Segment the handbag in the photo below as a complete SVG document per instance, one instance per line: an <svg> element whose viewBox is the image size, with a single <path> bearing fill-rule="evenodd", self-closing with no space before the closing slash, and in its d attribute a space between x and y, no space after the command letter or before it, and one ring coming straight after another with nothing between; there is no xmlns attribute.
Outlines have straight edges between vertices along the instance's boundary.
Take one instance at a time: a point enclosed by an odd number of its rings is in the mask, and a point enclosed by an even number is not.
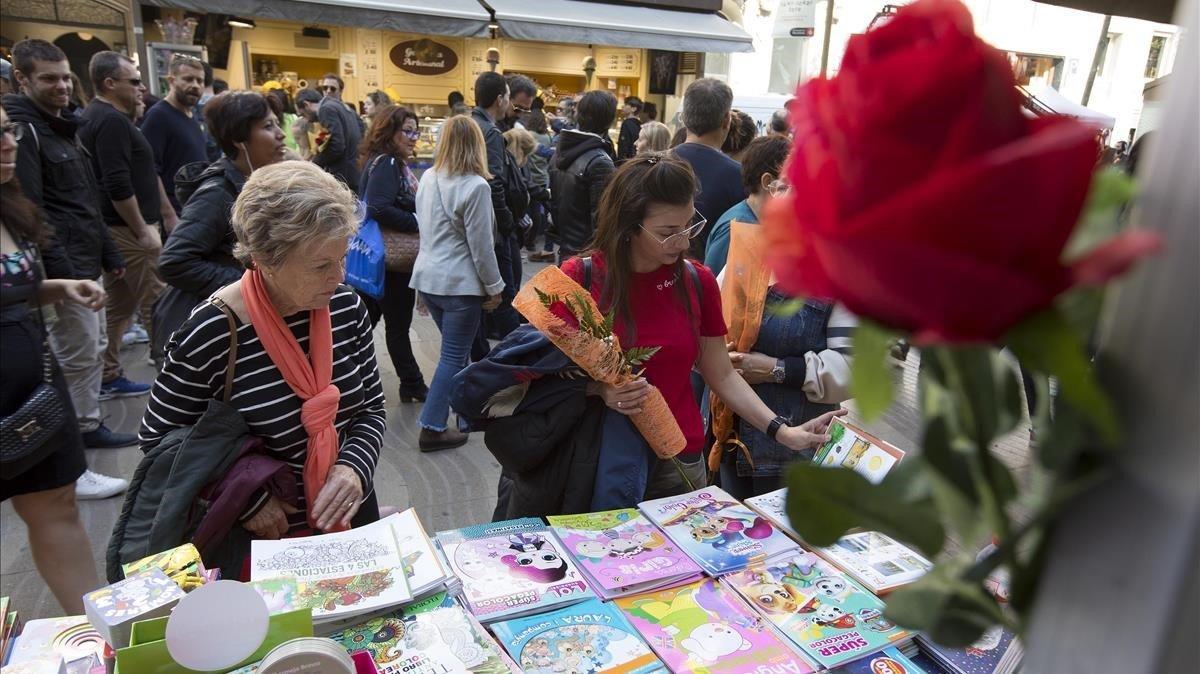
<svg viewBox="0 0 1200 674"><path fill-rule="evenodd" d="M419 250L419 233L394 231L381 226L379 228L383 240L384 254L384 265L387 271L405 273L412 273ZM362 188L362 195L367 193L366 186L377 164L385 155L379 155L369 167L367 177ZM405 182L401 175L401 183Z"/></svg>
<svg viewBox="0 0 1200 674"><path fill-rule="evenodd" d="M356 234L350 241L345 266L345 281L354 288L378 300L384 297L384 242L378 222L368 217L362 224Z"/></svg>
<svg viewBox="0 0 1200 674"><path fill-rule="evenodd" d="M50 442L64 427L68 420L68 412L62 393L53 385L51 351L46 337L45 318L38 303L39 326L43 344L42 380L23 404L11 414L0 419L0 467L3 471L6 479L11 479L27 471L57 449L58 445Z"/></svg>

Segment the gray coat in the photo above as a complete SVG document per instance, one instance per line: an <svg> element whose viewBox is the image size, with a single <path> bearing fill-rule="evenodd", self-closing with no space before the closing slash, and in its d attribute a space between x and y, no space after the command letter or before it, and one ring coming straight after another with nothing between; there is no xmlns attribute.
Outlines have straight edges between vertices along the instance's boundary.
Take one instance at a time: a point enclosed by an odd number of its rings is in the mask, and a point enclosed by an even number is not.
<svg viewBox="0 0 1200 674"><path fill-rule="evenodd" d="M430 168L422 176L417 193L416 205L420 234L420 246L409 286L423 293L446 296L486 296L500 293L505 284L500 274L494 250L495 220L491 200L491 188L485 179L477 175L455 176L442 175Z"/></svg>

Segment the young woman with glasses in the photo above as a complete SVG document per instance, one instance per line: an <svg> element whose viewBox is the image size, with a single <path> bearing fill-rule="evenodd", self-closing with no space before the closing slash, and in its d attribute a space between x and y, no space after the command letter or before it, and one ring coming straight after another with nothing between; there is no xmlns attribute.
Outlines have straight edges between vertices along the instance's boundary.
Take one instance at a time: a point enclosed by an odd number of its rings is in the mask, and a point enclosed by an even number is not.
<svg viewBox="0 0 1200 674"><path fill-rule="evenodd" d="M406 163L412 156L420 134L418 117L406 108L389 104L375 109L374 120L360 149L360 165L363 172L360 190L362 198L366 203L368 216L376 220L382 228L403 232L419 232L416 210L417 179ZM399 398L403 402L424 402L428 392L423 376L414 356L409 335L417 292L410 288L411 273L387 270L384 281L384 296L380 302L364 296L373 324L383 315L388 352L400 380Z"/></svg>
<svg viewBox="0 0 1200 674"><path fill-rule="evenodd" d="M630 470L638 470L624 459L615 463L602 455L596 478L598 491L612 489L614 497L600 502L613 507L634 505L640 500L684 493L707 484L703 455L706 433L690 378L694 367L708 384L738 415L788 449L798 451L823 443L833 411L795 428L769 409L732 367L725 340L726 328L717 281L707 267L686 259L690 241L704 231L706 220L695 210L696 179L688 164L672 157L651 155L632 158L618 169L601 197L596 215L597 231L590 251L565 263L562 271L589 289L603 311L615 314L614 330L623 347L659 347L644 365L644 377L622 386L591 382L588 394L601 397L609 409L624 417L639 414L650 383L664 394L688 442L679 458L683 469L655 457L647 446L640 449L645 484L614 486L612 481L625 482ZM622 489L626 504L613 502Z"/></svg>

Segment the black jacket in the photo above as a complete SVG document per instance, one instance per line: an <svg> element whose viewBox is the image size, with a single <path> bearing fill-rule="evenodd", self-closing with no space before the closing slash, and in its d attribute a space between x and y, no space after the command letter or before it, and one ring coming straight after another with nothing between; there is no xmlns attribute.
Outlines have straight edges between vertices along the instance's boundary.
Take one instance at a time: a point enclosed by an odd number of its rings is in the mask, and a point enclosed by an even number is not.
<svg viewBox="0 0 1200 674"><path fill-rule="evenodd" d="M359 184L360 172L357 164L359 147L363 137L361 120L341 102L328 97L323 99L318 109L318 120L323 128L329 133L329 138L322 150L313 156L313 162L344 182L349 187L357 193Z"/></svg>
<svg viewBox="0 0 1200 674"><path fill-rule="evenodd" d="M12 122L24 124L25 132L19 143L16 172L24 194L38 205L55 234L55 243L43 252L48 278L97 279L104 270L112 271L125 265L102 219L99 208L99 192L88 157L75 136L81 121L75 110L64 111L62 117L52 117L43 113L26 95L10 94L3 97L3 104Z"/></svg>
<svg viewBox="0 0 1200 674"><path fill-rule="evenodd" d="M595 212L602 193L614 169L615 154L609 139L598 135L570 129L560 134L550 173L554 232L559 242L572 251L583 250L592 239L595 231Z"/></svg>
<svg viewBox="0 0 1200 674"><path fill-rule="evenodd" d="M471 112L471 116L483 132L487 153L488 172L493 176L489 182L492 193L492 202L498 231L505 236L511 233L514 227L514 217L509 207L505 179L505 158L506 147L502 132L484 110L476 106Z"/></svg>
<svg viewBox="0 0 1200 674"><path fill-rule="evenodd" d="M618 140L618 148L617 157L622 160L634 157L636 154L636 148L635 144L640 134L642 125L639 119L635 116L629 116L621 123Z"/></svg>
<svg viewBox="0 0 1200 674"><path fill-rule="evenodd" d="M183 207L179 223L167 239L159 259L160 274L168 286L157 301L153 312L156 342L165 347L172 334L188 317L194 307L218 289L241 278L244 268L232 254L236 240L230 222L231 209L246 179L226 157L196 173L194 168L199 164L185 165L176 176L176 196Z"/></svg>

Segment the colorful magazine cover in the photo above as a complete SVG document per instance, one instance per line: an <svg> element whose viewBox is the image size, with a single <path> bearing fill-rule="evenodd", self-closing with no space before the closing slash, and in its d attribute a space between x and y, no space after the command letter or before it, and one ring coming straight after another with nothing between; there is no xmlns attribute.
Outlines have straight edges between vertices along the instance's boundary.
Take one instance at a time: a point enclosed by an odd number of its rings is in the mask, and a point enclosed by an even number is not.
<svg viewBox="0 0 1200 674"><path fill-rule="evenodd" d="M920 667L894 647L889 647L880 652L865 657L832 670L830 674L941 674L935 671L930 672Z"/></svg>
<svg viewBox="0 0 1200 674"><path fill-rule="evenodd" d="M586 574L597 594L607 599L689 581L699 577L701 569L655 526L635 509L630 508L587 514L546 517L568 552Z"/></svg>
<svg viewBox="0 0 1200 674"><path fill-rule="evenodd" d="M890 444L842 420L835 419L830 425L828 432L831 438L815 452L812 462L818 465L833 467L840 466L854 470L875 484L881 482L888 472L905 456L905 452Z"/></svg>
<svg viewBox="0 0 1200 674"><path fill-rule="evenodd" d="M801 550L794 555L726 576L725 580L765 617L771 621L807 655L824 667L833 667L877 651L909 636L908 632L883 618L884 603L814 553Z"/></svg>
<svg viewBox="0 0 1200 674"><path fill-rule="evenodd" d="M412 599L403 570L401 558L391 523L393 515L368 525L340 532L307 537L276 540L254 540L251 544L251 581L280 577L294 577L298 584L295 606L312 608L314 622L321 623L367 613L407 602Z"/></svg>
<svg viewBox="0 0 1200 674"><path fill-rule="evenodd" d="M942 667L953 674L1004 674L1015 671L1021 661L1023 650L1020 642L1013 633L994 625L973 645L964 649L953 649L939 646L922 635L916 637L921 649Z"/></svg>
<svg viewBox="0 0 1200 674"><path fill-rule="evenodd" d="M380 674L441 674L447 672L471 672L481 674L510 674L510 669L501 655L498 645L483 633L476 630L466 611L452 600L447 602L444 594L439 593L427 600L364 622L331 635L351 653L366 651L370 653Z"/></svg>
<svg viewBox="0 0 1200 674"><path fill-rule="evenodd" d="M581 601L595 596L585 581L583 575L562 549L552 531L537 518L523 518L439 532L437 539L453 571L461 579L464 598L473 614L485 623L496 620L539 612L551 607Z"/></svg>
<svg viewBox="0 0 1200 674"><path fill-rule="evenodd" d="M580 674L648 674L667 670L617 608L610 604L591 599L552 612L494 623L492 629L500 642L526 674L558 674L573 672Z"/></svg>
<svg viewBox="0 0 1200 674"><path fill-rule="evenodd" d="M717 487L708 487L682 495L639 503L639 509L654 523L663 529L672 540L710 575L715 576L744 568L752 561L761 561L798 549L798 544L774 527L769 521Z"/></svg>
<svg viewBox="0 0 1200 674"><path fill-rule="evenodd" d="M814 667L790 647L751 609L718 580L704 579L693 584L617 599L615 603L645 640L672 672L693 672L697 674L737 674L755 672L784 672L790 674L804 674L815 671Z"/></svg>
<svg viewBox="0 0 1200 674"><path fill-rule="evenodd" d="M932 567L932 563L917 552L883 534L876 532L859 532L846 535L833 545L815 550L818 554L826 558L876 594L884 593L913 582L921 577Z"/></svg>
<svg viewBox="0 0 1200 674"><path fill-rule="evenodd" d="M443 586L451 574L444 566L414 509L410 508L402 512L388 517L394 529L409 587L414 596L420 596Z"/></svg>

